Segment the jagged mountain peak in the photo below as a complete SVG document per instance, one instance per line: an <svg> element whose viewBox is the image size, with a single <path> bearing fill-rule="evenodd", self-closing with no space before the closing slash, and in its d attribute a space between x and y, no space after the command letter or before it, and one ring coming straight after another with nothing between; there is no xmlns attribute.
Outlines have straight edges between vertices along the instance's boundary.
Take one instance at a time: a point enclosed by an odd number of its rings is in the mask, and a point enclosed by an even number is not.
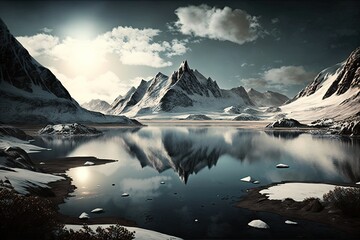
<svg viewBox="0 0 360 240"><path fill-rule="evenodd" d="M166 77L166 78L168 77L164 74L160 72L158 72L155 76L155 78L159 78Z"/></svg>
<svg viewBox="0 0 360 240"><path fill-rule="evenodd" d="M360 46L353 51L347 59L345 64L340 73L336 79L332 84L328 90L323 97L323 99L327 98L336 93L336 95L340 95L344 93L349 89L355 87L360 87Z"/></svg>
<svg viewBox="0 0 360 240"><path fill-rule="evenodd" d="M246 92L251 93L260 93L260 92L254 89L255 88L251 88Z"/></svg>
<svg viewBox="0 0 360 240"><path fill-rule="evenodd" d="M182 72L189 71L190 71L190 68L188 64L187 60L184 60L181 64L179 68L179 72L181 69Z"/></svg>

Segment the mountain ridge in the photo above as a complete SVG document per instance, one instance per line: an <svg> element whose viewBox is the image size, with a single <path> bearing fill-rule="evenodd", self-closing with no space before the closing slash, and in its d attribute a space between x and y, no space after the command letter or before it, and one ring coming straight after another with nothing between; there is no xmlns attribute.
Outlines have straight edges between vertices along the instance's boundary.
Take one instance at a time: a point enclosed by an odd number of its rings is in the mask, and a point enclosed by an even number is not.
<svg viewBox="0 0 360 240"><path fill-rule="evenodd" d="M50 70L46 68L36 61L29 53L16 39L10 32L5 23L0 19L0 109L1 113L0 118L0 122L5 123L51 123L74 122L100 122L98 123L113 122L132 125L139 123L136 121L123 116L107 116L97 112L89 111L81 107L71 96L67 90Z"/></svg>
<svg viewBox="0 0 360 240"><path fill-rule="evenodd" d="M292 99L288 103L281 107L283 113L290 117L300 120L315 120L323 118L333 118L336 120L343 120L349 118L358 118L360 114L360 48L360 46L350 53L348 58L344 61L322 70L315 78L315 79L302 90Z"/></svg>
<svg viewBox="0 0 360 240"><path fill-rule="evenodd" d="M153 78L147 81L142 80L138 87L130 89L124 98L115 100L112 104L112 108L107 112L111 114L124 114L130 116L137 116L158 113L159 111L166 112L185 112L189 110L197 110L212 111L222 113L225 108L232 106L256 106L246 90L241 86L230 89L222 89L218 86L217 82L209 77L207 78L197 70L191 69L187 60L184 60L176 71L173 71L169 77L160 72L156 74ZM288 98L281 94L271 92L262 96L264 102L276 96L280 95L285 97L284 101L278 100L274 100L269 102L279 105L285 102Z"/></svg>

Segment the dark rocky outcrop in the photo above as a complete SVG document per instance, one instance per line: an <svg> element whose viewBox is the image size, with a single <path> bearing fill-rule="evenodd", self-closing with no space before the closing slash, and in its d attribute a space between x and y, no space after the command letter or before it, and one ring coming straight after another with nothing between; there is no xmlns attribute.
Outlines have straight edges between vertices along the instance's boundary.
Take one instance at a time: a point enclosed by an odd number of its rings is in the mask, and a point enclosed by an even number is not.
<svg viewBox="0 0 360 240"><path fill-rule="evenodd" d="M39 129L39 134L42 135L61 135L65 136L82 135L97 135L103 133L95 128L76 123L72 123L74 124L66 124L48 125L40 130Z"/></svg>
<svg viewBox="0 0 360 240"><path fill-rule="evenodd" d="M291 119L283 118L278 120L277 120L272 123L271 123L266 126L266 128L291 128L304 127L307 125L302 124L296 120L295 119Z"/></svg>

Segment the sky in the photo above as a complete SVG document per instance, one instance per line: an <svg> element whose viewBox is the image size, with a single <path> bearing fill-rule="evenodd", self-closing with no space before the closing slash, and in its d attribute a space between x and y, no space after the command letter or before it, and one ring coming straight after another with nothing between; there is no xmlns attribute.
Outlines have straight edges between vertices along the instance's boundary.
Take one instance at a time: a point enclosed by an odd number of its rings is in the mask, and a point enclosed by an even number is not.
<svg viewBox="0 0 360 240"><path fill-rule="evenodd" d="M360 1L263 1L259 0L245 1L136 1L23 1L0 1L0 16L8 27L10 31L38 62L51 70L80 104L95 99L102 99L110 103L120 95L124 95L131 86L137 86L142 79L149 80L159 72L169 76L186 59L192 69L196 69L205 76L217 81L220 88L228 89L242 85L247 89L252 88L260 91L273 90L292 97L309 83L323 69L345 60L351 52L360 45Z"/></svg>

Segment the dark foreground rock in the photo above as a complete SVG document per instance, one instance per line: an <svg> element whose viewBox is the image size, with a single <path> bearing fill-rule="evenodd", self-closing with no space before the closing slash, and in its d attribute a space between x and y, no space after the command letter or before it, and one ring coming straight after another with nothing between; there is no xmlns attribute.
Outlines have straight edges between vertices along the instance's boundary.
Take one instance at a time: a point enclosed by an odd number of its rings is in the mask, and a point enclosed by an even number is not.
<svg viewBox="0 0 360 240"><path fill-rule="evenodd" d="M0 150L0 165L1 165L12 168L20 168L29 170L34 171L36 171L36 168L34 164L27 153L22 149L19 147L9 147L3 150Z"/></svg>
<svg viewBox="0 0 360 240"><path fill-rule="evenodd" d="M26 140L31 140L34 138L31 136L26 134L25 132L18 128L7 125L2 125L1 123L0 128L0 136L8 136L17 138L21 140L28 141Z"/></svg>

